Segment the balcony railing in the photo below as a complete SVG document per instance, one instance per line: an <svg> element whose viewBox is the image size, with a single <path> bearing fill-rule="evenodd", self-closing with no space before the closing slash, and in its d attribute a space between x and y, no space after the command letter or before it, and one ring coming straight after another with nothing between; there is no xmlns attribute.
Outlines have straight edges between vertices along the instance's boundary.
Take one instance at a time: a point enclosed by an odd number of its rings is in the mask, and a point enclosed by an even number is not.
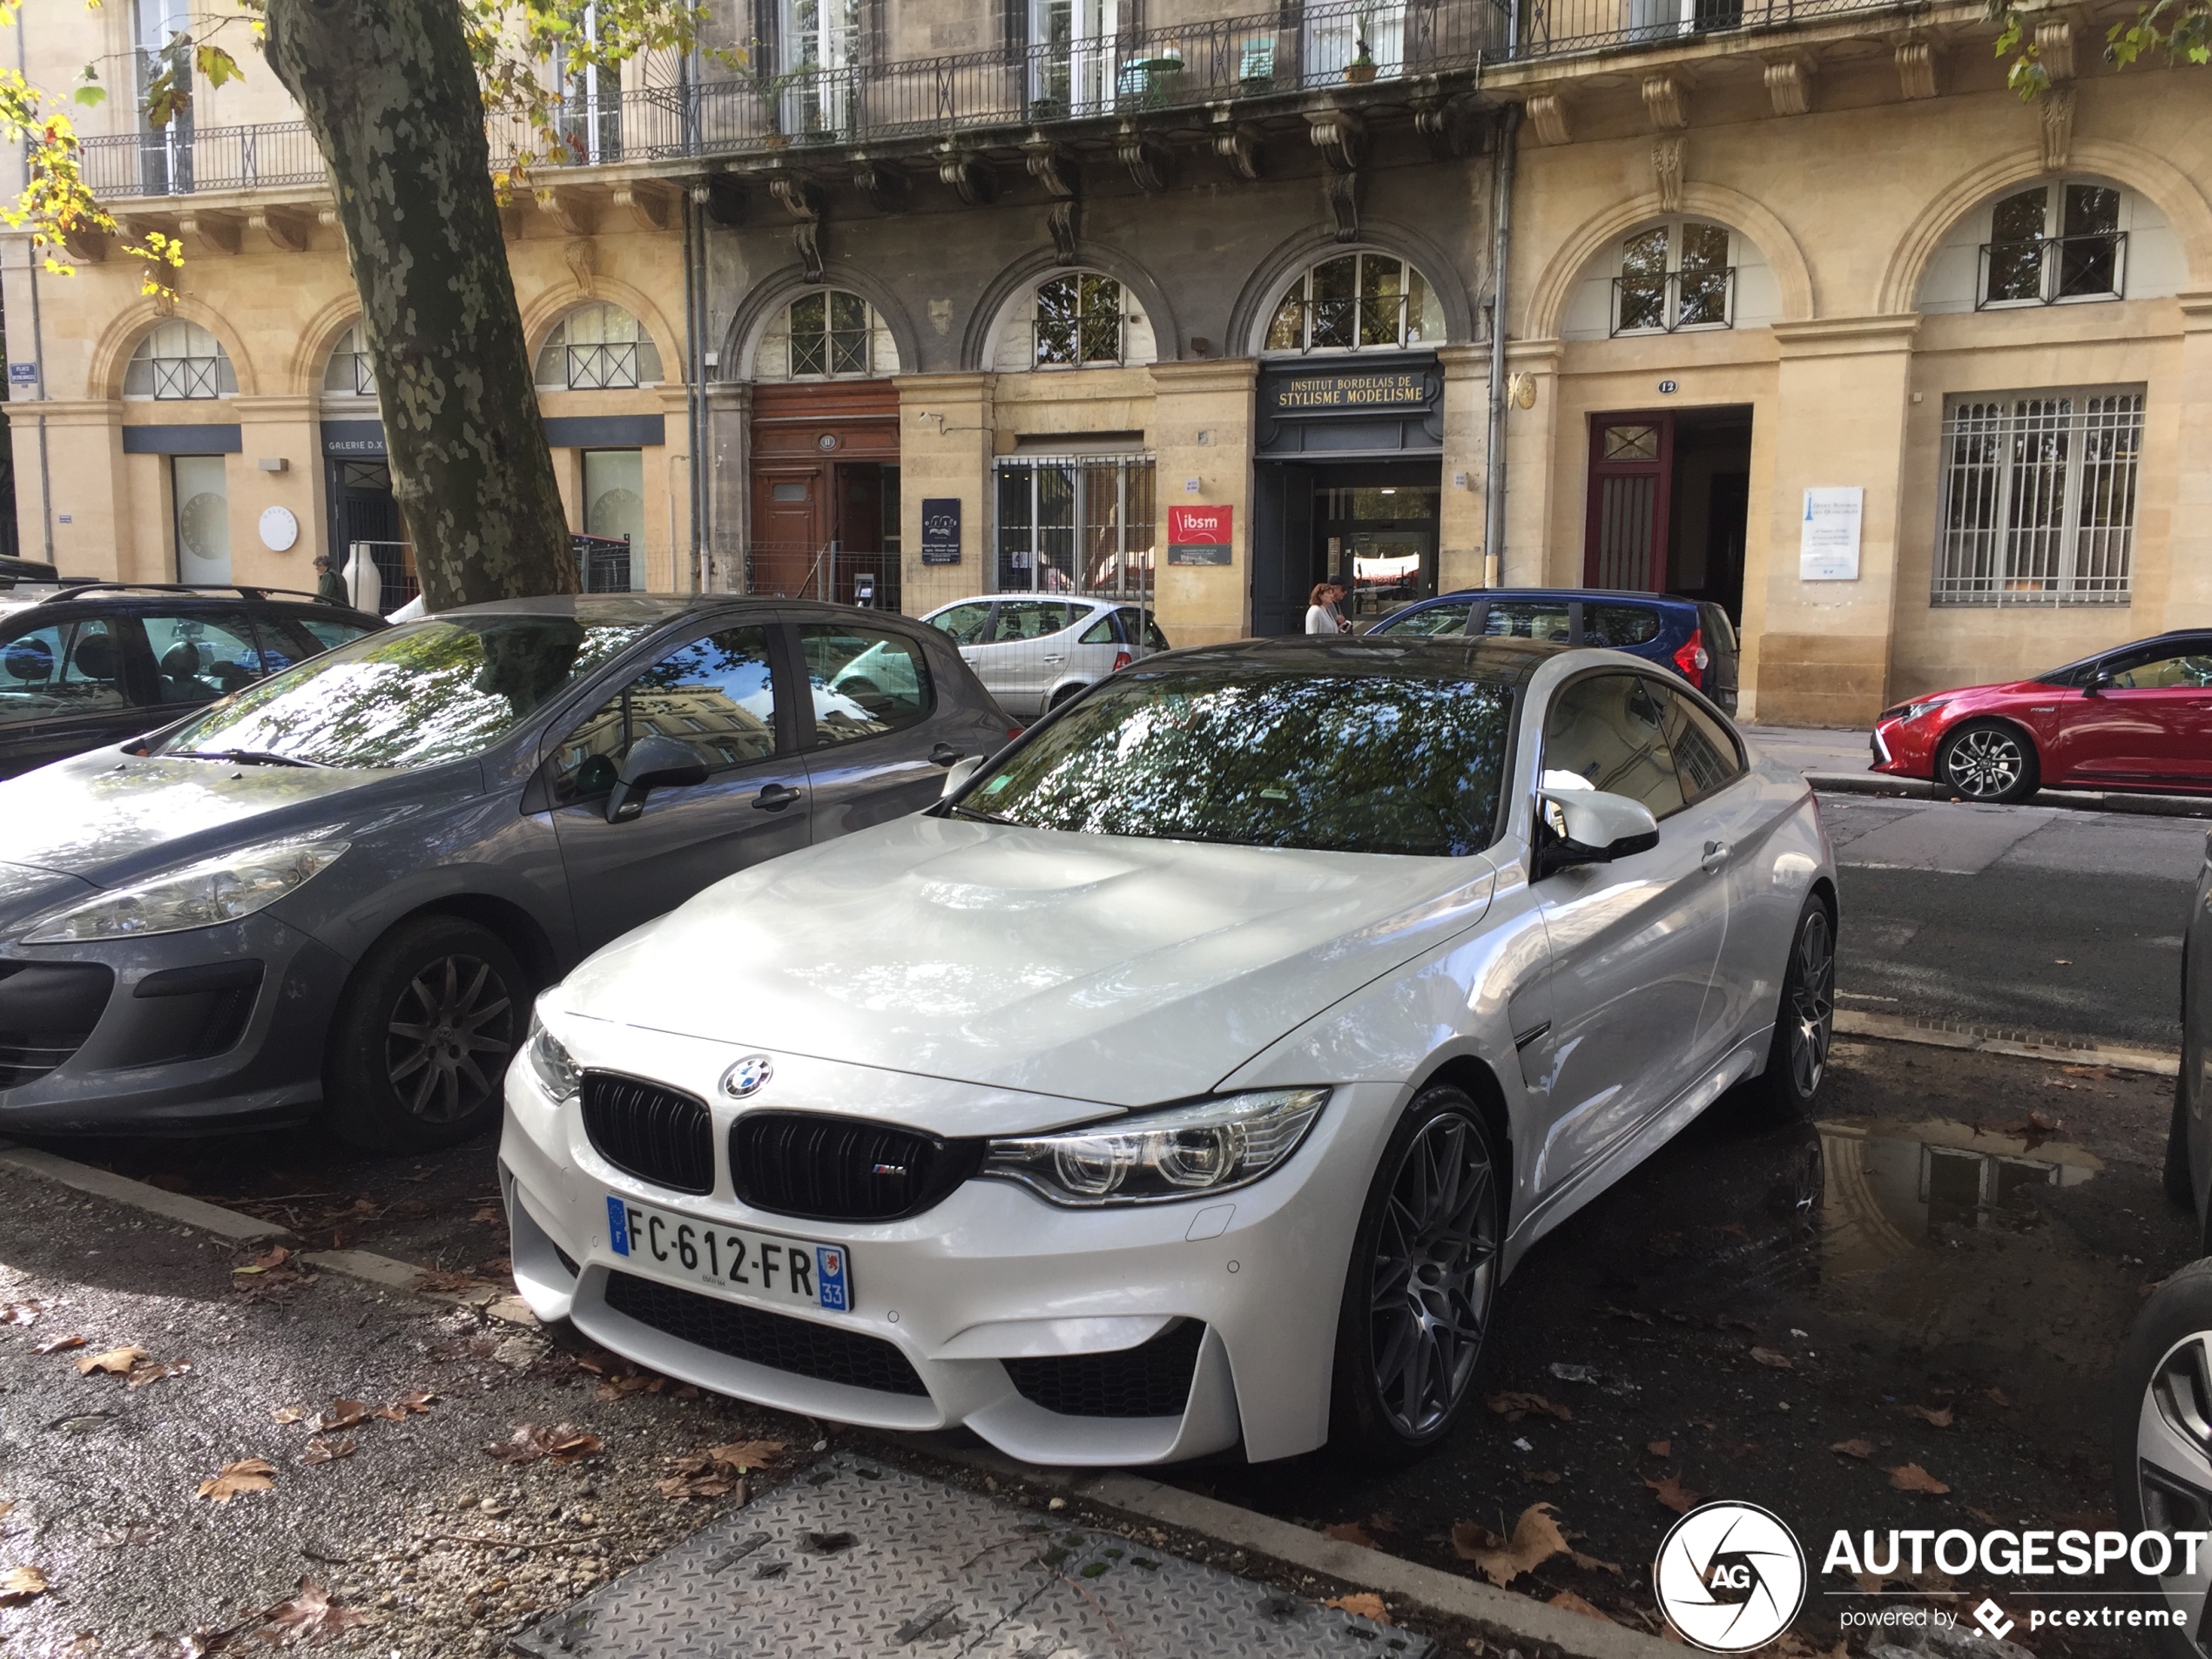
<svg viewBox="0 0 2212 1659"><path fill-rule="evenodd" d="M1730 327L1732 321L1736 273L1735 266L1687 269L1614 278L1614 335L1623 335Z"/></svg>
<svg viewBox="0 0 2212 1659"><path fill-rule="evenodd" d="M2126 233L2113 231L1981 245L1977 309L2054 303L2079 300L2119 299L2124 293Z"/></svg>
<svg viewBox="0 0 2212 1659"><path fill-rule="evenodd" d="M556 118L568 165L772 154L810 146L934 138L1178 109L1417 78L1476 73L1486 64L1777 26L1834 14L1923 8L1927 0L1331 0L1291 3L1273 11L919 59L832 67L802 66L787 73L580 97ZM321 185L326 173L306 123L292 122L90 138L82 140L85 179L102 198L159 197L211 191ZM517 123L495 118L489 136L496 165L544 146Z"/></svg>

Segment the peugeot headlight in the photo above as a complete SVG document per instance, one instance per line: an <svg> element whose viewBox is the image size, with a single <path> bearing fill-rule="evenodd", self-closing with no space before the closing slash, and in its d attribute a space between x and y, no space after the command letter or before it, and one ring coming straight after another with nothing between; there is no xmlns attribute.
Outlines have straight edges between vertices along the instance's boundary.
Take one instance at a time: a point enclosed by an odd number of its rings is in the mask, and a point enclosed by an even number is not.
<svg viewBox="0 0 2212 1659"><path fill-rule="evenodd" d="M273 840L230 852L72 903L38 919L23 942L34 944L61 943L179 932L233 921L258 912L293 891L346 853L348 841L304 837Z"/></svg>
<svg viewBox="0 0 2212 1659"><path fill-rule="evenodd" d="M525 1047L526 1060L538 1088L556 1103L563 1103L578 1094L581 1076L572 1058L534 1008Z"/></svg>
<svg viewBox="0 0 2212 1659"><path fill-rule="evenodd" d="M1296 1150L1329 1097L1327 1088L1308 1087L1239 1093L1085 1129L990 1141L981 1173L1020 1182L1056 1204L1083 1207L1162 1201L1209 1195L1249 1185L1280 1165Z"/></svg>

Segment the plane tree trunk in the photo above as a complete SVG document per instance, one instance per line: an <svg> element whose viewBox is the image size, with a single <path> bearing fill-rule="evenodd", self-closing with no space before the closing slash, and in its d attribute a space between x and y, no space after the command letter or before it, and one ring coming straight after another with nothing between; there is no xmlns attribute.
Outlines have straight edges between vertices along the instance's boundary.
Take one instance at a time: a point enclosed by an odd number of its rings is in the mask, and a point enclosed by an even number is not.
<svg viewBox="0 0 2212 1659"><path fill-rule="evenodd" d="M575 591L579 583L539 408L492 186L480 91L456 0L267 0L266 51L272 69L298 102L329 170L376 383L393 479L428 607Z"/></svg>

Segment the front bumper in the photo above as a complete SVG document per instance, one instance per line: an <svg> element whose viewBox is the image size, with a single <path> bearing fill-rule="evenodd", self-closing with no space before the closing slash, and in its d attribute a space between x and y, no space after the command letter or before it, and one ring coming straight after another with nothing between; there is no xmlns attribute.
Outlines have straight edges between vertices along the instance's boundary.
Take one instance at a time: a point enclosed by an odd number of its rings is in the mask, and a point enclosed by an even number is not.
<svg viewBox="0 0 2212 1659"><path fill-rule="evenodd" d="M1872 772L1924 779L1934 778L1934 754L1939 741L1939 721L1925 715L1918 721L1894 719L1877 722L1870 736Z"/></svg>
<svg viewBox="0 0 2212 1659"><path fill-rule="evenodd" d="M204 1130L305 1117L320 1100L323 1035L349 969L342 957L266 912L219 927L63 946L15 946L0 952L0 1131L64 1134Z"/></svg>
<svg viewBox="0 0 2212 1659"><path fill-rule="evenodd" d="M1340 1087L1291 1163L1254 1185L1211 1198L1096 1211L1060 1209L1004 1181L973 1179L923 1214L881 1224L813 1222L750 1209L734 1199L725 1168L710 1196L665 1192L615 1170L590 1147L575 1101L555 1107L517 1066L509 1070L501 1162L518 1289L542 1319L568 1318L606 1348L704 1387L788 1411L887 1429L968 1428L1009 1455L1048 1465L1122 1465L1170 1461L1243 1444L1255 1461L1311 1450L1325 1441L1332 1355L1346 1261L1378 1143L1404 1092L1394 1084ZM776 1307L776 1318L885 1345L894 1370L910 1366L912 1384L866 1387L759 1362L767 1349L699 1337L714 1320L635 1315L634 1263L611 1251L605 1217L610 1195L719 1224L846 1246L853 1262L853 1305L844 1313ZM1051 1386L1054 1375L1082 1379L1088 1367L1119 1375L1178 1343L1190 1371L1187 1399L1175 1414L1136 1417L1062 1409L1081 1390ZM753 1305L692 1286L677 1293L693 1314ZM718 1150L738 1109L715 1102Z"/></svg>

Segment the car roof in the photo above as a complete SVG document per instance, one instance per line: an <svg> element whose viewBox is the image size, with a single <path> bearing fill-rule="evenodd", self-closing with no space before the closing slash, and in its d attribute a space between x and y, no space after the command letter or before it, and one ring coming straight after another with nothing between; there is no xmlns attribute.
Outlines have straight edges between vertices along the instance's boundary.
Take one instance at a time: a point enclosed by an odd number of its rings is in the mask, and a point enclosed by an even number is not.
<svg viewBox="0 0 2212 1659"><path fill-rule="evenodd" d="M2123 651L2184 642L2212 640L2212 628L2186 628L2174 630L2102 648L2032 678L2045 678L2094 663Z"/></svg>
<svg viewBox="0 0 2212 1659"><path fill-rule="evenodd" d="M913 627L921 621L895 613L813 600L711 591L695 595L643 593L550 595L484 602L431 613L432 618L490 617L569 617L585 623L658 626L706 611L773 609L787 615L851 622L864 618Z"/></svg>
<svg viewBox="0 0 2212 1659"><path fill-rule="evenodd" d="M1116 597L1019 590L1008 592L974 595L941 604L923 614L923 619L964 604L1036 600L1103 609L1140 605L1144 602L1135 597Z"/></svg>
<svg viewBox="0 0 2212 1659"><path fill-rule="evenodd" d="M1294 635L1187 647L1153 654L1116 677L1149 676L1167 669L1232 669L1258 667L1274 671L1329 673L1365 672L1410 678L1473 677L1517 686L1525 684L1548 659L1571 648L1563 643L1493 637L1447 636L1312 636Z"/></svg>
<svg viewBox="0 0 2212 1659"><path fill-rule="evenodd" d="M1439 596L1433 600L1418 602L1409 609L1440 601L1548 599L1570 602L1585 600L1629 601L1664 606L1696 609L1702 602L1683 597L1639 590L1582 588L1479 588L1457 590Z"/></svg>
<svg viewBox="0 0 2212 1659"><path fill-rule="evenodd" d="M0 590L0 615L17 616L40 607L67 603L98 605L103 600L137 606L156 603L165 609L233 609L245 603L303 611L314 610L380 622L374 613L328 602L309 592L253 584L225 586L113 582L85 579L49 583L20 583Z"/></svg>

